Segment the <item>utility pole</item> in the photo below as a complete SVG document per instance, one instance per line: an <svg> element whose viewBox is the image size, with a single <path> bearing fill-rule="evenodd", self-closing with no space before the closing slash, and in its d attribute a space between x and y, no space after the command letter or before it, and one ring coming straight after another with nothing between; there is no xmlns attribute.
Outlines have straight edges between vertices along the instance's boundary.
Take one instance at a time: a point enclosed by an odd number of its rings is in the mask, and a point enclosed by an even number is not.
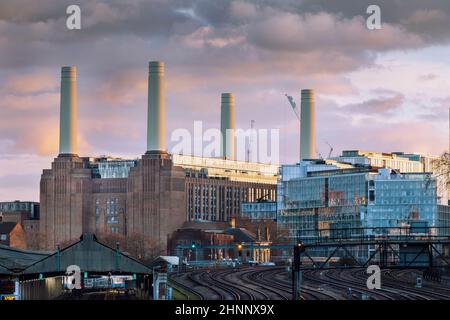
<svg viewBox="0 0 450 320"><path fill-rule="evenodd" d="M305 247L301 241L298 241L294 247L294 256L292 270L292 277L293 293L292 300L300 300L301 294L301 284L302 280L301 263L301 253L305 252Z"/></svg>

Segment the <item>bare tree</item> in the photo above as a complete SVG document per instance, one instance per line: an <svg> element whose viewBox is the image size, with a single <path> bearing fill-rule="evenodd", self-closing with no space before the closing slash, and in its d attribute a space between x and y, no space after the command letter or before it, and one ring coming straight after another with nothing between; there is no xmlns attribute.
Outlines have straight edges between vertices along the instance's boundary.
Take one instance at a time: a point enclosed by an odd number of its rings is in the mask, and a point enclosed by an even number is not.
<svg viewBox="0 0 450 320"><path fill-rule="evenodd" d="M115 233L101 233L97 235L99 241L107 245L112 248L115 248L117 243L119 243L120 250L126 253L132 257L141 261L145 263L153 261L155 257L161 255L164 250L161 250L161 245L160 247L159 242L149 237L136 233L128 235L127 236Z"/></svg>
<svg viewBox="0 0 450 320"><path fill-rule="evenodd" d="M33 231L34 232L27 232L26 235L27 244L27 248L31 250L44 250L45 248L46 241L46 237L45 233L41 232L37 232Z"/></svg>
<svg viewBox="0 0 450 320"><path fill-rule="evenodd" d="M443 177L444 180L447 186L447 189L450 185L450 152L446 152L438 158L434 160L433 160L432 164L433 170L437 178L438 177Z"/></svg>

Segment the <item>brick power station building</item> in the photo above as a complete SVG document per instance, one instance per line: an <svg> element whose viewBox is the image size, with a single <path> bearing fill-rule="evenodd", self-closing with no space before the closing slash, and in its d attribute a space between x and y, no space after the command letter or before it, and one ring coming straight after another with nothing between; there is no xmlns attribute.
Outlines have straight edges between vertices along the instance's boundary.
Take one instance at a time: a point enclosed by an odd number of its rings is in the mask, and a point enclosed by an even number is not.
<svg viewBox="0 0 450 320"><path fill-rule="evenodd" d="M239 215L240 204L263 197L270 200L276 200L276 185L278 166L234 160L234 142L223 134L226 129L234 130L234 98L232 94L222 94L221 119L223 158L205 158L181 155L171 155L166 151L165 128L164 62L149 62L148 93L147 149L140 159L132 160L101 157L97 158L78 156L77 143L77 88L75 67L63 67L61 78L60 121L60 139L59 154L54 160L50 169L43 169L40 185L40 232L45 235L45 248L52 250L59 244L78 239L83 232L118 233L126 236L135 234L145 236L151 244L165 252L169 235L182 227L185 222L225 222Z"/></svg>

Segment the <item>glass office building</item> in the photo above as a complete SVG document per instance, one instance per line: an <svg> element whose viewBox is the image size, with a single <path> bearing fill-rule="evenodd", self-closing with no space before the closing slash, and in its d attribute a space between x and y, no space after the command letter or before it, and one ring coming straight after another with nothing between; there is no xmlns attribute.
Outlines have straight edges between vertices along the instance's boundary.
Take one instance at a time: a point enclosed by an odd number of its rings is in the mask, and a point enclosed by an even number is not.
<svg viewBox="0 0 450 320"><path fill-rule="evenodd" d="M437 213L437 202L436 179L429 174L422 173L394 174L387 172L383 172L378 174L369 176L368 187L368 202L365 216L362 217L367 227L376 227L387 228L409 226L412 221L420 221L430 227L436 227L448 225L448 221L440 220ZM435 228L430 230L435 233ZM388 171L386 168L382 171Z"/></svg>
<svg viewBox="0 0 450 320"><path fill-rule="evenodd" d="M274 201L260 201L256 202L245 202L241 204L241 216L253 220L276 220L277 211L276 209L278 204Z"/></svg>
<svg viewBox="0 0 450 320"><path fill-rule="evenodd" d="M290 237L293 241L299 239L305 242L321 239L347 238L401 232L401 227L408 228L414 223L420 223L424 226L433 227L450 226L447 215L438 215L436 184L436 178L427 173L411 173L403 174L391 169L382 169L374 170L367 167L355 168L338 168L332 165L325 167L322 162L317 165L312 161L300 163L294 166L282 166L278 185L277 206L277 220L279 229L287 230ZM430 232L437 232L437 229L430 228Z"/></svg>

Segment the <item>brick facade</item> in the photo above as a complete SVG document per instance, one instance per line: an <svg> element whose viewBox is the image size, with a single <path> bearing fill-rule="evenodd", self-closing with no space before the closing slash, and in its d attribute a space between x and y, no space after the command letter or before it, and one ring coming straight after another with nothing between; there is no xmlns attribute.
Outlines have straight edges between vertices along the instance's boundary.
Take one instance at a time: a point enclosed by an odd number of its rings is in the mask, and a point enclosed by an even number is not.
<svg viewBox="0 0 450 320"><path fill-rule="evenodd" d="M49 249L55 249L56 245L61 244L78 239L83 232L87 232L92 230L92 218L90 217L91 199L91 170L84 168L82 159L76 156L60 156L54 159L51 170L44 170L41 177L40 188L40 201L41 205L40 232L46 235L45 240L46 244L45 247Z"/></svg>
<svg viewBox="0 0 450 320"><path fill-rule="evenodd" d="M251 201L264 196L274 200L276 196L276 184L231 180L227 178L187 176L185 169L178 165L174 165L170 154L158 151L146 153L129 171L127 178L102 178L95 172L89 158L83 158L73 155L62 155L56 158L52 164L52 169L42 171L40 193L41 209L40 232L45 235L45 248L52 250L57 246L78 239L81 234L86 232L103 233L116 233L126 236L142 235L149 247L159 248L162 255L167 250L167 238L186 221L212 221L227 222L239 215L241 203Z"/></svg>

